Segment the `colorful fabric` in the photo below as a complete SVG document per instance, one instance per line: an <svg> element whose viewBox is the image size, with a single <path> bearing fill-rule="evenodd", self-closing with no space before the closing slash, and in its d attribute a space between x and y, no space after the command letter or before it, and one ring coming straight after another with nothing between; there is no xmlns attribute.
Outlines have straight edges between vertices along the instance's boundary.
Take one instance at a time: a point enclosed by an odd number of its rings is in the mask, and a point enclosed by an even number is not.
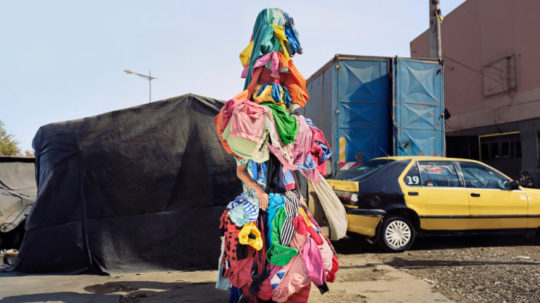
<svg viewBox="0 0 540 303"><path fill-rule="evenodd" d="M254 63L263 55L280 50L281 46L279 39L274 36L274 29L272 25L284 26L285 22L285 17L282 10L270 8L271 9L263 9L257 16L253 30L253 49L250 58L249 70L253 70ZM244 87L245 90L251 82L251 73L248 72Z"/></svg>
<svg viewBox="0 0 540 303"><path fill-rule="evenodd" d="M279 302L286 302L289 297L304 287L310 284L310 279L303 260L300 254L292 258L289 263L285 267L286 273L279 284L274 290L272 300ZM301 252L307 238L304 236L296 233L290 244Z"/></svg>
<svg viewBox="0 0 540 303"><path fill-rule="evenodd" d="M243 67L248 67L250 62L251 54L253 50L253 40L251 40L244 50L239 55L241 63Z"/></svg>
<svg viewBox="0 0 540 303"><path fill-rule="evenodd" d="M222 215L220 219L220 228L223 233L224 245L224 249L222 259L222 264L230 263L232 261L240 260L246 258L248 254L248 252L245 246L239 244L238 234L241 232L241 228L237 226L232 222L228 216L228 210L225 210ZM225 271L229 268L225 266Z"/></svg>
<svg viewBox="0 0 540 303"><path fill-rule="evenodd" d="M249 200L245 193L242 194L229 203L225 209L229 209L229 218L238 226L242 226L247 223L254 222L256 221L259 214L259 205Z"/></svg>
<svg viewBox="0 0 540 303"><path fill-rule="evenodd" d="M256 143L260 141L263 133L265 122L265 111L263 107L247 100L237 103L232 113L228 127L230 127L230 136L233 137L243 138Z"/></svg>
<svg viewBox="0 0 540 303"><path fill-rule="evenodd" d="M308 238L302 250L302 258L306 267L309 276L311 280L315 285L319 286L323 285L326 281L325 276L326 276L325 269L322 257L319 248L316 244L312 238Z"/></svg>
<svg viewBox="0 0 540 303"><path fill-rule="evenodd" d="M297 104L302 107L304 107L310 97L307 91L306 80L298 70L291 59L287 61L286 67L288 71L287 73L281 73L280 78L281 84L287 88L291 97L293 103Z"/></svg>
<svg viewBox="0 0 540 303"><path fill-rule="evenodd" d="M283 222L280 235L281 237L281 244L287 246L289 245L294 235L295 231L293 223L293 219L298 216L299 212L298 207L298 199L295 192L291 191L287 191L285 194L285 199L284 208L286 216Z"/></svg>
<svg viewBox="0 0 540 303"><path fill-rule="evenodd" d="M253 222L250 222L245 224L242 229L239 233L238 235L239 239L239 243L243 245L248 245L252 247L257 250L261 250L263 246L263 241L261 237L261 234L259 230Z"/></svg>
<svg viewBox="0 0 540 303"><path fill-rule="evenodd" d="M260 67L266 67L271 70L271 74L270 75L274 78L278 78L280 77L279 70L279 57L278 52L271 52L259 58L255 63L253 67L253 69Z"/></svg>
<svg viewBox="0 0 540 303"><path fill-rule="evenodd" d="M221 290L228 290L228 289L230 285L230 280L227 278L223 277L224 269L222 261L223 261L224 247L224 236L220 237L220 244L221 242L220 249L220 255L218 261L218 267L216 283L215 288Z"/></svg>
<svg viewBox="0 0 540 303"><path fill-rule="evenodd" d="M284 207L280 207L277 211L272 221L272 229L271 244L270 248L267 253L267 261L273 264L280 266L284 266L289 263L292 258L298 254L298 249L292 247L288 247L281 244L281 236L283 224L285 220L286 216L285 212Z"/></svg>
<svg viewBox="0 0 540 303"><path fill-rule="evenodd" d="M291 115L282 107L278 105L271 103L262 104L268 107L272 110L273 117L282 141L285 145L291 143L295 141L296 134L298 130L298 123L296 119Z"/></svg>
<svg viewBox="0 0 540 303"><path fill-rule="evenodd" d="M291 55L293 55L296 53L302 54L302 48L300 44L300 42L298 38L299 36L297 32L295 27L293 18L289 16L285 11L284 14L286 19L285 28L285 32L288 41L292 50Z"/></svg>
<svg viewBox="0 0 540 303"><path fill-rule="evenodd" d="M298 291L290 296L287 300L286 303L307 303L308 301L310 292L311 284L308 284L308 285L302 288Z"/></svg>
<svg viewBox="0 0 540 303"><path fill-rule="evenodd" d="M274 35L279 41L281 48L281 52L283 53L284 57L287 61L290 60L290 56L288 50L288 49L285 45L285 43L288 43L284 28L281 26L271 24L274 30Z"/></svg>
<svg viewBox="0 0 540 303"><path fill-rule="evenodd" d="M272 222L275 216L275 215L280 208L283 207L284 202L284 198L282 195L274 193L270 193L269 196L269 205L267 209L267 223L266 227L267 231L267 242L268 246L270 246L272 242Z"/></svg>

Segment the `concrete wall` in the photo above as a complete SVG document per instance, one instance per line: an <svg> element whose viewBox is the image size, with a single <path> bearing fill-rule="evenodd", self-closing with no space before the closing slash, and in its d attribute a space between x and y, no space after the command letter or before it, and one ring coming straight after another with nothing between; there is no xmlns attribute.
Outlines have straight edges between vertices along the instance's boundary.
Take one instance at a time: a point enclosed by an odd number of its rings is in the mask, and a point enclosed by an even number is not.
<svg viewBox="0 0 540 303"><path fill-rule="evenodd" d="M446 16L442 24L442 46L445 63L445 103L452 116L446 123L446 131L450 134L456 131L536 118L540 116L540 0L468 0ZM482 72L485 66L507 56L515 56L515 89L489 95L485 93L486 88L499 85L496 78L489 74L483 76ZM427 30L410 43L411 57L429 58L429 38ZM501 85L505 84L507 79L500 79Z"/></svg>

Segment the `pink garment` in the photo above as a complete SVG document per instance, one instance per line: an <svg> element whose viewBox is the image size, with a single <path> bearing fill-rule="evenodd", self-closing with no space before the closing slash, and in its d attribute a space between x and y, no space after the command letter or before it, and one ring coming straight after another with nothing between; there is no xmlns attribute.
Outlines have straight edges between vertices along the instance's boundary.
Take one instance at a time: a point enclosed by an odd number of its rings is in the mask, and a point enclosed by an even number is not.
<svg viewBox="0 0 540 303"><path fill-rule="evenodd" d="M311 157L310 153L313 142L312 132L304 117L302 116L293 115L297 121L298 129L295 141L289 144L292 155L292 164L285 159L283 154L281 154L279 149L269 146L270 150L283 165L283 171L290 170L292 171L300 169L295 165L304 165L307 157ZM307 171L299 170L303 175L312 182L319 183L321 176L316 168Z"/></svg>
<svg viewBox="0 0 540 303"><path fill-rule="evenodd" d="M249 71L249 66L245 66L242 71L241 76L241 78L245 79L247 77L248 69Z"/></svg>
<svg viewBox="0 0 540 303"><path fill-rule="evenodd" d="M275 51L267 54L259 58L254 64L252 70L258 67L265 66L266 66L268 62L270 62L271 70L271 76L274 78L280 78L279 71L279 58L277 53L279 52ZM253 77L253 73L252 71L252 75Z"/></svg>
<svg viewBox="0 0 540 303"><path fill-rule="evenodd" d="M243 138L256 143L260 142L265 126L265 112L264 107L248 100L243 100L235 106L230 119L230 136Z"/></svg>
<svg viewBox="0 0 540 303"><path fill-rule="evenodd" d="M233 112L237 105L244 101L249 101L247 100L243 100L231 99L225 103L219 113L223 115L223 123L221 126L220 133L224 133L223 132L229 123L231 117Z"/></svg>
<svg viewBox="0 0 540 303"><path fill-rule="evenodd" d="M312 238L308 238L303 248L302 253L302 258L306 267L309 276L311 280L315 285L319 286L323 285L326 281L325 277L326 275L325 268L319 247L316 244Z"/></svg>
<svg viewBox="0 0 540 303"><path fill-rule="evenodd" d="M331 248L327 242L323 241L322 245L318 246L320 251L324 266L325 270L325 274L327 274L332 270L332 266L333 252Z"/></svg>
<svg viewBox="0 0 540 303"><path fill-rule="evenodd" d="M277 302L286 302L289 297L304 287L310 284L310 279L305 265L301 255L301 251L307 239L306 236L296 233L289 245L299 250L299 254L292 258L290 262L285 266L286 272L283 278L279 284L274 290L274 293L271 299Z"/></svg>
<svg viewBox="0 0 540 303"><path fill-rule="evenodd" d="M322 143L328 147L330 146L324 136L324 133L320 130L310 126L311 132L312 130L313 139L311 151L311 153L317 161L318 166L317 167L318 170L321 175L326 175L326 165L327 161L321 161L321 157L322 157L324 153L322 149L317 143L318 142Z"/></svg>

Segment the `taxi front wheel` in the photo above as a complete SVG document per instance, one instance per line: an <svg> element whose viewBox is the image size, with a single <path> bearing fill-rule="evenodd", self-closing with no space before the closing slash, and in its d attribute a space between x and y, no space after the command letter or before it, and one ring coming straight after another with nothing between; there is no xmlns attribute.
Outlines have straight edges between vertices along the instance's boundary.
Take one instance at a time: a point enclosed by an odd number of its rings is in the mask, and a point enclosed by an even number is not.
<svg viewBox="0 0 540 303"><path fill-rule="evenodd" d="M416 235L415 229L411 223L407 218L399 216L391 216L384 218L377 239L379 245L385 250L389 252L401 252L407 250L413 245Z"/></svg>

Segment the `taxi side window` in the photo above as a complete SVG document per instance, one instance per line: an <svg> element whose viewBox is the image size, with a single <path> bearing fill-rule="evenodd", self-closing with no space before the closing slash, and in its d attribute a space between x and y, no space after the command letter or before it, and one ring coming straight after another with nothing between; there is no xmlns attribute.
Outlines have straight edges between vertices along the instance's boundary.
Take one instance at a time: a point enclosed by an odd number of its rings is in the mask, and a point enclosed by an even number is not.
<svg viewBox="0 0 540 303"><path fill-rule="evenodd" d="M430 187L460 187L459 178L454 165L453 162L447 161L418 161L418 169L420 173L421 180L422 186Z"/></svg>
<svg viewBox="0 0 540 303"><path fill-rule="evenodd" d="M417 164L415 162L411 167L406 175L405 175L404 179L404 183L408 186L421 186L421 182Z"/></svg>
<svg viewBox="0 0 540 303"><path fill-rule="evenodd" d="M493 170L483 165L477 163L471 162L460 162L461 169L465 182L466 187L471 188L505 189L506 184L509 180L500 174Z"/></svg>

